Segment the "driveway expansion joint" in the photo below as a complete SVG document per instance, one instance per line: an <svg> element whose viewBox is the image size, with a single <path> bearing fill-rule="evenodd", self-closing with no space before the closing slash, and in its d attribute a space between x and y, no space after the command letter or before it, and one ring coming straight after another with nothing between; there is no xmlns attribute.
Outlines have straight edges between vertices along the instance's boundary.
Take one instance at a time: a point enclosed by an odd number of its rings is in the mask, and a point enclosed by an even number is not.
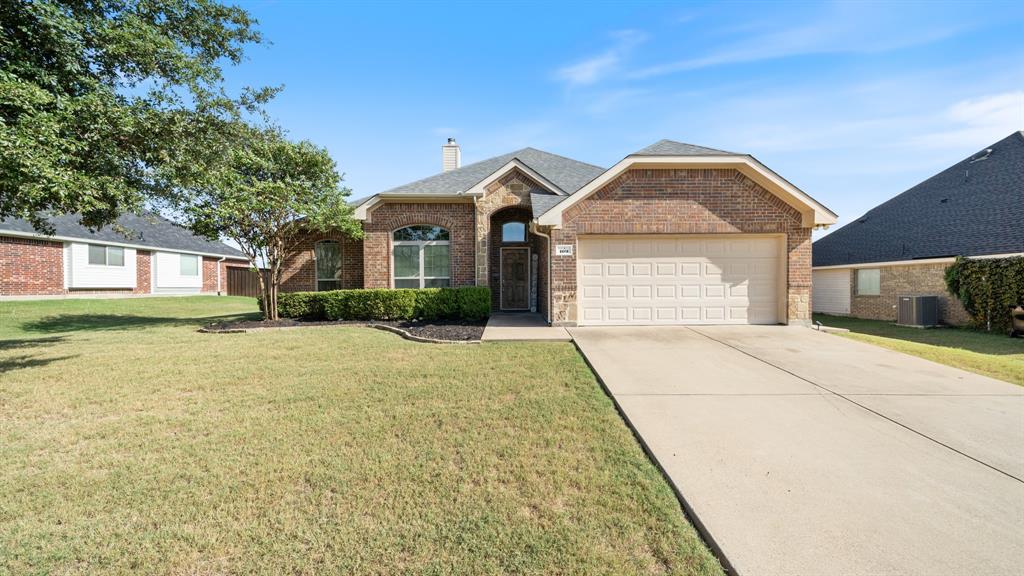
<svg viewBox="0 0 1024 576"><path fill-rule="evenodd" d="M850 397L855 394L843 394L836 392L821 384L762 358L728 342L713 337L697 329L687 326L688 330L727 347L821 389L905 429L968 459L1019 482L1024 484L1024 479L959 450L952 446L907 425L861 403L857 402ZM876 396L872 394L861 394L865 396ZM909 394L909 396L917 396L917 394ZM924 393L919 396L929 396Z"/></svg>

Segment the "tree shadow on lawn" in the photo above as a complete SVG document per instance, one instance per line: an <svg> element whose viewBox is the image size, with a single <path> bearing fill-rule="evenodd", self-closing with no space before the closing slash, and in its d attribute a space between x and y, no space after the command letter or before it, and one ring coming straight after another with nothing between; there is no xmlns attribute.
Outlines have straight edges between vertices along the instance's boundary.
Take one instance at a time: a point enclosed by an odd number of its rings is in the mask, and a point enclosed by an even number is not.
<svg viewBox="0 0 1024 576"><path fill-rule="evenodd" d="M55 362L75 357L78 355L69 355L54 357L41 357L28 354L21 354L0 359L0 374L11 372L19 369L43 366ZM65 338L58 336L33 339L5 340L0 341L0 352L11 350L25 350L56 345L64 342Z"/></svg>
<svg viewBox="0 0 1024 576"><path fill-rule="evenodd" d="M242 313L215 316L193 317L164 317L114 314L63 314L46 317L23 323L21 328L27 332L46 333L60 333L86 331L132 330L159 327L192 327L197 328L216 322L224 322L248 319L259 319L259 313Z"/></svg>
<svg viewBox="0 0 1024 576"><path fill-rule="evenodd" d="M984 332L965 327L917 328L898 326L891 322L816 314L813 319L822 321L823 325L849 329L853 333L875 336L947 348L959 349L989 355L1013 355L1024 354L1024 338L1010 338L1007 334L1000 332Z"/></svg>

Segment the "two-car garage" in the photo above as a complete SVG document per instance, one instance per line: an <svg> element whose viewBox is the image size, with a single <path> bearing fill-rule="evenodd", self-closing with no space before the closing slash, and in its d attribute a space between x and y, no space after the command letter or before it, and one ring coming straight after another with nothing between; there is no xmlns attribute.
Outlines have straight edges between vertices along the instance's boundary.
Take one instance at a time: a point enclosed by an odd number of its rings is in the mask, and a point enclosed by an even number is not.
<svg viewBox="0 0 1024 576"><path fill-rule="evenodd" d="M761 235L732 234L704 236L687 235L579 237L578 242L577 281L578 291L578 324L583 325L720 324L775 324L785 317L785 264L783 235Z"/></svg>

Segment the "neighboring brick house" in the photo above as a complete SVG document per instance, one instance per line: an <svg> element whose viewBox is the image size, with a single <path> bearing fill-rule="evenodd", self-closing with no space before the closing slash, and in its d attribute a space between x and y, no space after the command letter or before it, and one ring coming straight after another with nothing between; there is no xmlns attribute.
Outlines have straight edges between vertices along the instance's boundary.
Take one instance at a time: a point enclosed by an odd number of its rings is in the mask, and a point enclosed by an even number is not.
<svg viewBox="0 0 1024 576"><path fill-rule="evenodd" d="M981 258L1024 255L1024 225L1021 218L1021 207L1024 202L1024 132L1017 132L941 172L871 210L861 217L815 242L813 254L814 311L872 319L895 321L898 296L938 295L940 322L956 325L967 323L968 317L960 302L948 294L945 285L945 271L957 256Z"/></svg>
<svg viewBox="0 0 1024 576"><path fill-rule="evenodd" d="M249 267L248 261L240 252L224 244L203 239L157 215L148 213L141 215L124 215L113 225L93 233L81 225L73 214L50 218L55 234L48 236L37 232L28 221L16 219L0 220L0 299L73 296L80 295L114 295L227 293L228 267Z"/></svg>
<svg viewBox="0 0 1024 576"><path fill-rule="evenodd" d="M461 151L453 139L442 148L442 173L368 197L356 206L356 218L362 221L364 237L357 241L334 234L310 236L302 251L285 265L284 288L290 290L489 285L495 311L535 311L556 325L807 323L811 312L811 229L835 223L835 214L750 156L665 140L629 155L609 170L532 148L528 148L460 167Z"/></svg>

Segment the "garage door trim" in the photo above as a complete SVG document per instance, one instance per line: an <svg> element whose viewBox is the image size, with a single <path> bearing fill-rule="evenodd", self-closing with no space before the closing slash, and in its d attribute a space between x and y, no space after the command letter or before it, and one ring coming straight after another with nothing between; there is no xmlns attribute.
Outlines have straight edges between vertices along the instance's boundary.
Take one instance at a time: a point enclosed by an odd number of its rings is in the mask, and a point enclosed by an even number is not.
<svg viewBox="0 0 1024 576"><path fill-rule="evenodd" d="M576 279L577 283L576 313L578 325L637 325L738 324L753 323L772 324L786 322L788 260L785 241L786 235L781 233L757 234L732 233L728 234L600 234L579 236L576 243L577 259ZM704 253L714 245L699 244L699 253L684 254L686 244L667 247L673 251L671 256L655 256L656 252L666 246L632 247L627 244L618 247L630 254L634 249L649 250L650 256L638 256L641 260L648 258L656 263L658 259L668 259L680 263L676 279L651 282L651 288L655 291L674 285L679 287L679 293L669 290L671 301L659 307L641 286L639 301L651 298L651 307L634 305L635 293L632 277L628 280L630 294L626 296L611 296L606 278L611 271L600 256L591 256L594 250L614 250L615 246L584 247L590 240L619 240L623 241L660 240L724 240L725 254L708 256ZM761 282L761 306L757 306L755 294L732 295L731 286L725 285L728 295L718 296L722 291L714 280L716 272L721 275L724 270L717 265L730 263L752 270L767 270L774 274L774 281ZM772 239L772 256L755 254L767 248L747 245L749 256L731 256L728 251L742 245L730 241ZM699 310L695 319L693 306L684 306L683 285L692 294L692 286L698 286L699 294L693 303ZM682 264L698 263L699 279L684 279ZM618 317L612 318L612 309L607 306L608 299L624 298L623 306L613 308ZM597 295L599 305L585 308L588 300L586 288ZM584 282L585 268L600 274L601 280ZM610 259L628 263L634 256ZM774 307L767 304L763 298L774 298ZM643 262L630 262L630 277L634 263L642 266ZM752 289L756 284L746 281L746 285ZM727 305L732 299L735 306ZM709 299L717 305L709 305Z"/></svg>

